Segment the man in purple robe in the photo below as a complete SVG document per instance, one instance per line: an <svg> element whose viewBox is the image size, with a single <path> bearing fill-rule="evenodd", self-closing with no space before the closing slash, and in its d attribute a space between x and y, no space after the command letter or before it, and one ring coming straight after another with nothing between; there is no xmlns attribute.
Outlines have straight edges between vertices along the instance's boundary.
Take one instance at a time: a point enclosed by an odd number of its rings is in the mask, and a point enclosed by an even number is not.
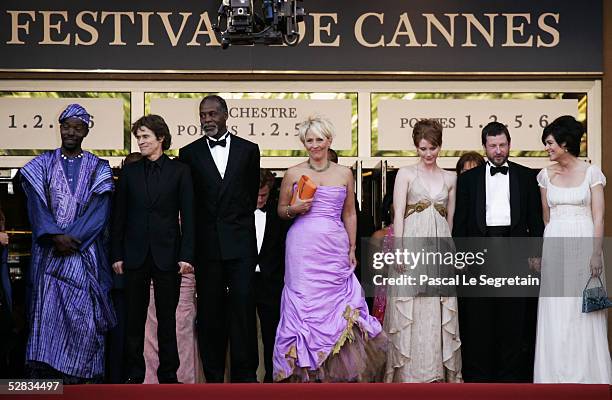
<svg viewBox="0 0 612 400"><path fill-rule="evenodd" d="M106 246L113 180L109 163L81 149L81 145L89 130L90 115L80 105L70 104L59 117L62 146L58 149L41 154L21 168L23 186L27 196L28 210L32 228L32 259L30 275L32 290L29 312L30 330L26 358L30 378L64 379L64 383L102 382L104 367L104 342L106 332L114 325L116 320L109 293L112 285L111 269Z"/></svg>

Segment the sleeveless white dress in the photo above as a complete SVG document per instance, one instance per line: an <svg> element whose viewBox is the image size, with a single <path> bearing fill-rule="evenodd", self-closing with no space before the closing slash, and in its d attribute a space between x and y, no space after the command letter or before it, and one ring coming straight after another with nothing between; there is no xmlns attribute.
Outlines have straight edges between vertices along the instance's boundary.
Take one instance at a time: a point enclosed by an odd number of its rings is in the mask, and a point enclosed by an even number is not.
<svg viewBox="0 0 612 400"><path fill-rule="evenodd" d="M542 258L542 276L538 311L534 379L535 383L569 383L612 384L612 368L607 336L607 310L585 313L581 313L582 301L581 293L590 276L589 262L592 251L592 238L595 231L591 211L591 188L597 185L605 186L606 180L600 169L593 165L588 167L583 182L577 187L558 187L551 183L546 169L542 170L537 177L540 187L547 188L547 202L550 209L550 220L544 231L544 244Z"/></svg>

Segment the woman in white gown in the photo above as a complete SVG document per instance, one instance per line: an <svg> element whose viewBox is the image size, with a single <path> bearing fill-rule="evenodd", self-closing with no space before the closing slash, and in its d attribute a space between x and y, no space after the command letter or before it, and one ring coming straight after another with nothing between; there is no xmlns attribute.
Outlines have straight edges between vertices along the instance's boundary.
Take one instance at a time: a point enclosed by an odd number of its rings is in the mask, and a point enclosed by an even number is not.
<svg viewBox="0 0 612 400"><path fill-rule="evenodd" d="M603 278L602 255L602 241L604 226L604 188L606 180L599 167L588 164L578 159L581 138L584 132L583 125L570 116L564 116L558 118L543 131L542 140L551 160L557 163L542 170L537 176L541 191L544 221L546 225L544 233L544 246L542 258L542 284L538 310L534 383L591 383L612 384L612 369L607 337L607 310L581 313L582 298L580 293L591 276Z"/></svg>

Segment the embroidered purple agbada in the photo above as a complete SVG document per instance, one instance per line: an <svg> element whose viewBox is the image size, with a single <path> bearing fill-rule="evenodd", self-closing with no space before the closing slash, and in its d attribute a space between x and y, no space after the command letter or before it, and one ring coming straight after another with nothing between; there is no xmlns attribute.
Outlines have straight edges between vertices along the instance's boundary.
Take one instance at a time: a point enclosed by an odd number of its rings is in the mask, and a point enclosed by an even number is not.
<svg viewBox="0 0 612 400"><path fill-rule="evenodd" d="M106 247L106 230L110 212L111 194L113 187L112 175L109 163L85 151L81 159L61 160L60 149L42 154L21 168L24 189L28 198L28 209L33 231L31 272L32 292L29 314L31 327L26 356L27 361L44 363L62 373L75 377L90 378L102 376L104 369L104 346L105 334L116 322L109 292L112 286L111 270ZM78 252L68 256L56 255L49 235L62 233L75 237L81 242Z"/></svg>

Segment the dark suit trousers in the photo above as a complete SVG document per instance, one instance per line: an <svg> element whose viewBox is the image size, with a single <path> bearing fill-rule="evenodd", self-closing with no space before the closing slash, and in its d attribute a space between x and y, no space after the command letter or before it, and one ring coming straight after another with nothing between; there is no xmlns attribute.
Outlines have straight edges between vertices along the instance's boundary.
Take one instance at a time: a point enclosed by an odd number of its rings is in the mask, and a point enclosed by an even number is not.
<svg viewBox="0 0 612 400"><path fill-rule="evenodd" d="M195 269L196 274L198 325L198 342L205 376L208 383L220 383L224 381L225 363L228 338L230 345L231 382L256 382L257 356L257 341L253 286L253 277L255 266L254 258L217 261L202 260Z"/></svg>
<svg viewBox="0 0 612 400"><path fill-rule="evenodd" d="M114 306L118 324L109 331L106 346L106 383L118 384L123 383L126 379L124 369L124 350L126 334L126 318L125 295L125 290L122 286L121 288L113 288L111 291L111 298ZM115 275L116 280L125 278L121 275Z"/></svg>
<svg viewBox="0 0 612 400"><path fill-rule="evenodd" d="M462 374L465 382L532 382L535 344L535 313L537 309L537 299L517 297L513 298L505 297L494 298L488 297L465 297L459 299L459 310L460 332L462 347ZM509 227L489 227L486 235L492 237L509 236ZM500 245L504 244L504 239L500 239ZM503 254L502 250L497 254Z"/></svg>
<svg viewBox="0 0 612 400"><path fill-rule="evenodd" d="M266 277L260 272L255 272L255 297L257 313L260 323L264 353L264 359L265 373L264 382L269 383L273 383L273 352L277 327L280 320L280 302L282 291L282 285L274 284L266 281Z"/></svg>
<svg viewBox="0 0 612 400"><path fill-rule="evenodd" d="M146 372L145 362L143 353L144 349L145 326L150 296L150 281L153 279L156 314L158 322L159 366L157 372L159 383L171 383L177 381L176 373L180 364L178 353L176 334L176 310L179 298L181 277L178 273L178 266L168 271L162 271L155 265L150 250L141 268L135 269L128 269L124 271L126 279L125 297L127 314L126 319L126 341L125 345L127 376L137 381L143 380Z"/></svg>

